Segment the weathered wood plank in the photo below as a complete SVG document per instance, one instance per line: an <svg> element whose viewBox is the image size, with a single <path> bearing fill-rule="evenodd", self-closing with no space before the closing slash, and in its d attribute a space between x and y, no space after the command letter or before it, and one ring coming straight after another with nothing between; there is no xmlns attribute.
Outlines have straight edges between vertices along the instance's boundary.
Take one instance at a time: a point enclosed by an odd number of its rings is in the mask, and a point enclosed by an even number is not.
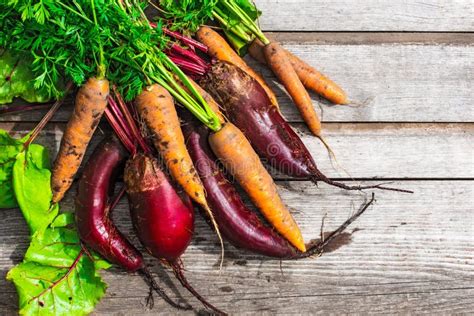
<svg viewBox="0 0 474 316"><path fill-rule="evenodd" d="M421 44L330 44L317 44L307 38L308 42L283 42L286 48L331 78L345 89L353 103L360 105L351 107L330 105L326 101L313 94L314 106L322 110L322 120L328 122L474 122L474 111L471 105L474 100L474 73L474 45L462 45L458 46ZM288 120L296 122L301 121L301 117L280 84L274 84L276 81L272 72L252 61L251 65L261 71L279 97L283 114ZM317 40L316 35L313 40Z"/></svg>
<svg viewBox="0 0 474 316"><path fill-rule="evenodd" d="M474 170L472 166L474 131L474 124L343 124L336 123L323 125L324 136L336 154L339 164L355 179L387 178L391 179L396 178L474 178ZM347 178L350 177L339 168L339 172L333 168L324 148L318 139L310 135L305 126L301 124L293 125L300 133L304 142L316 159L320 169L329 176L335 178ZM48 126L46 130L40 135L38 142L49 147L53 157L57 154L65 123L55 123ZM12 131L15 136L23 135L33 128L34 124L30 123L0 123L0 127ZM102 138L95 136L89 149L89 153ZM103 134L105 130L99 129L97 135ZM107 131L107 124L102 124L103 128Z"/></svg>
<svg viewBox="0 0 474 316"><path fill-rule="evenodd" d="M278 33L271 35L283 43L287 48L330 77L341 85L355 102L365 104L361 106L332 106L313 94L314 106L323 110L322 121L330 122L474 122L474 111L472 107L474 99L474 65L474 35L455 35L452 40L456 45L449 44L449 39L436 34L424 39L419 35L391 35L379 34L375 35L321 34L312 33L303 35ZM294 122L302 122L301 117L280 85L274 84L275 79L271 72L254 62L250 63L260 70L271 84L278 96L283 113L288 120ZM46 111L33 111L25 113L0 117L0 121L38 121ZM53 119L55 121L66 121L69 117L72 107L72 97ZM393 43L399 40L403 43Z"/></svg>
<svg viewBox="0 0 474 316"><path fill-rule="evenodd" d="M227 244L225 266L220 274L217 269L219 251L217 239L199 216L196 225L196 237L184 257L190 281L198 286L200 291L219 306L232 313L318 313L437 312L444 313L467 312L473 309L474 238L473 217L471 202L474 194L472 181L405 181L396 184L416 191L412 196L383 192L377 193L377 203L349 229L350 236L339 242L340 248L316 260L312 259L281 263L242 252ZM348 217L352 208L357 208L365 197L322 186L318 189L306 182L280 182L281 194L292 209L306 240L317 237L322 217L327 212L326 231L333 229ZM0 281L0 313L13 313L16 307L16 295L13 287L4 280L5 271L21 259L27 245L27 230L18 210L0 211L0 270L2 274ZM113 270L103 274L110 286L106 297L97 309L97 314L146 314L143 304L147 291L140 277ZM126 208L126 203L122 201L113 215L123 232L132 234ZM181 296L200 306L177 285L167 290L174 297ZM175 312L158 300L155 312L171 313ZM153 270L168 284L169 273L164 273L155 263ZM72 208L72 194L68 194L62 209Z"/></svg>
<svg viewBox="0 0 474 316"><path fill-rule="evenodd" d="M364 1L350 0L333 1L321 0L285 0L281 1L263 0L255 0L256 4L263 13L260 22L262 29L268 31L399 31L430 32L465 32L474 31L474 9L471 1L462 0L448 1L425 0L421 1L410 1L398 0L388 1L368 0Z"/></svg>

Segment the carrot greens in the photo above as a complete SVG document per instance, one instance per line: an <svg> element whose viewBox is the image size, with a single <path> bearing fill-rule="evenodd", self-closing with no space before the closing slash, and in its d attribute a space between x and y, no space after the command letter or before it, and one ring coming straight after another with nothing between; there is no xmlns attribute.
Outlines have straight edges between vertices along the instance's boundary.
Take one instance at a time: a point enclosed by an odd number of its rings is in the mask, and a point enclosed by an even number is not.
<svg viewBox="0 0 474 316"><path fill-rule="evenodd" d="M58 1L44 0L32 5L32 0L17 0L0 4L0 25L5 32L0 33L0 46L16 53L24 53L33 59L32 68L36 88L44 88L51 97L59 98L64 94L56 82L71 81L77 85L82 85L87 79L96 75L100 77L107 73L107 80L116 85L127 101L134 99L146 87L154 83L164 86L170 93L202 122L213 130L218 130L220 126L219 120L199 94L192 86L189 80L163 52L168 42L168 37L164 36L161 27L152 28L143 14L149 2L133 0L123 2L110 0L64 0ZM183 82L190 92L182 88L178 80Z"/></svg>

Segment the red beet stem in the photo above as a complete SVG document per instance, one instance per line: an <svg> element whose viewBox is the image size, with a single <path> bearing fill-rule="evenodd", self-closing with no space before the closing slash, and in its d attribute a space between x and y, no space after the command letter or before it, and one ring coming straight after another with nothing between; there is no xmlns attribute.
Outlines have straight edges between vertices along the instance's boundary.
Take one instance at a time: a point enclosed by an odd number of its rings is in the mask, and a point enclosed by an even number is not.
<svg viewBox="0 0 474 316"><path fill-rule="evenodd" d="M207 54L208 52L208 47L205 45L195 40L185 36L180 33L175 31L171 31L165 28L162 29L164 33L179 40L185 44L190 47L195 48ZM156 23L155 26L156 28Z"/></svg>
<svg viewBox="0 0 474 316"><path fill-rule="evenodd" d="M196 64L197 63L191 62L186 60L181 57L173 55L169 55L169 58L179 67L183 70L186 74L198 77L199 78L203 76L206 72L207 70L201 66Z"/></svg>
<svg viewBox="0 0 474 316"><path fill-rule="evenodd" d="M186 57L196 63L203 67L203 68L207 70L210 66L206 61L194 52L190 51L179 46L180 45L173 44L171 47L170 51L179 55Z"/></svg>
<svg viewBox="0 0 474 316"><path fill-rule="evenodd" d="M135 120L131 114L121 95L117 89L115 85L112 86L114 94L117 99L119 108L120 108L122 114L125 118L128 124L128 127L135 140L137 140L140 147L145 153L150 153L151 151L150 147L148 146L143 137L136 124Z"/></svg>

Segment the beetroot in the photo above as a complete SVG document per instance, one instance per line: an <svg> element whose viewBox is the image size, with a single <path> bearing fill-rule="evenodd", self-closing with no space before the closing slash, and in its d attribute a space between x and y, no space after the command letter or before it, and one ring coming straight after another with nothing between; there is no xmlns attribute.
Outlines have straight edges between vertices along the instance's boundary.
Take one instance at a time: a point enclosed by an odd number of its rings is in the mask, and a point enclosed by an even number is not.
<svg viewBox="0 0 474 316"><path fill-rule="evenodd" d="M175 275L182 285L187 289L208 308L219 314L225 314L206 301L187 281L184 275L182 263L180 259L190 242L194 231L194 217L193 208L189 197L182 198L175 190L165 174L160 169L157 160L148 155L138 154L127 162L124 178L127 188L130 206L131 215L137 235L142 243L150 254L171 266Z"/></svg>
<svg viewBox="0 0 474 316"><path fill-rule="evenodd" d="M138 154L127 162L124 178L126 182L131 214L133 223L140 240L150 254L161 259L173 262L183 254L191 241L194 229L194 213L191 201L187 195L183 198L178 195L166 176L160 169L156 160L146 155Z"/></svg>
<svg viewBox="0 0 474 316"><path fill-rule="evenodd" d="M128 154L116 138L108 138L99 144L86 165L78 185L78 190L75 205L75 212L78 231L82 241L89 247L96 251L109 261L118 265L130 272L134 272L139 270L144 267L143 258L139 252L118 230L112 222L110 218L110 194L113 190L116 178L121 169L124 165Z"/></svg>
<svg viewBox="0 0 474 316"><path fill-rule="evenodd" d="M292 177L299 178L309 178L314 182L321 181L348 190L358 190L375 188L403 192L412 192L399 189L384 187L379 185L369 186L350 186L331 180L319 171L311 155L299 137L282 116L278 109L273 105L265 91L259 83L238 67L226 62L216 62L202 79L200 83L216 100L220 105L224 106L227 116L246 136L258 154L277 170Z"/></svg>

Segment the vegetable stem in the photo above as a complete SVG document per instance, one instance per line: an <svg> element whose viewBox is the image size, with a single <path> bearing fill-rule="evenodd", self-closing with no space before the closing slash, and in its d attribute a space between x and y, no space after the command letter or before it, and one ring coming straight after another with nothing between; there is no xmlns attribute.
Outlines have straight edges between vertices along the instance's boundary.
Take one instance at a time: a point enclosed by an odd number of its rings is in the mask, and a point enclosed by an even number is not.
<svg viewBox="0 0 474 316"><path fill-rule="evenodd" d="M99 35L98 41L99 45L99 54L98 71L97 69L98 74L98 76L97 74L98 79L104 79L105 77L106 71L105 62L104 64L105 59L104 55L104 51L103 47L102 42ZM97 17L95 7L95 0L91 0L91 4L93 17L95 26L96 27L98 31L100 31L99 29Z"/></svg>

